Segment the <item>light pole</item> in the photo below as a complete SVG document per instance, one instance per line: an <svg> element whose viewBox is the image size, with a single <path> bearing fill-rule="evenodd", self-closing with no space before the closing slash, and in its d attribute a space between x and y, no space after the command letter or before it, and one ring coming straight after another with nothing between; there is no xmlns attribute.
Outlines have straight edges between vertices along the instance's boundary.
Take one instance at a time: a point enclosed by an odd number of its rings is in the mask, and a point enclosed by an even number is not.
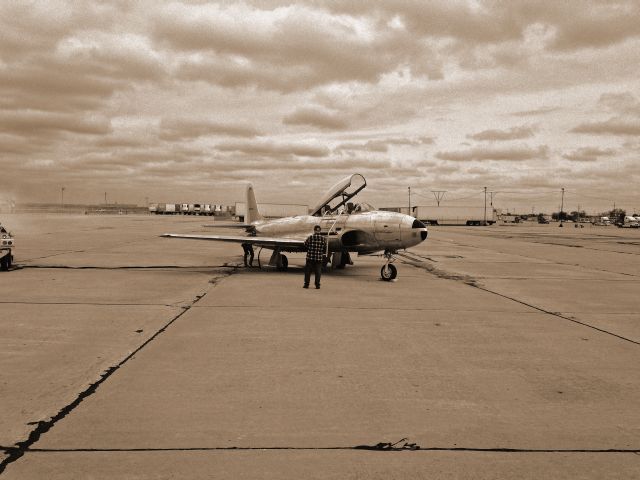
<svg viewBox="0 0 640 480"><path fill-rule="evenodd" d="M411 215L411 188L409 185L408 190L408 204L409 206L408 215Z"/></svg>
<svg viewBox="0 0 640 480"><path fill-rule="evenodd" d="M562 193L561 199L560 218L560 222L559 227L563 227L563 211L564 193L565 190L564 187L561 189Z"/></svg>
<svg viewBox="0 0 640 480"><path fill-rule="evenodd" d="M61 210L64 211L64 192L66 188L67 187L63 187L65 186L61 187Z"/></svg>
<svg viewBox="0 0 640 480"><path fill-rule="evenodd" d="M484 220L483 225L486 226L487 224L487 214L486 210L487 204L487 188L485 185L484 190Z"/></svg>

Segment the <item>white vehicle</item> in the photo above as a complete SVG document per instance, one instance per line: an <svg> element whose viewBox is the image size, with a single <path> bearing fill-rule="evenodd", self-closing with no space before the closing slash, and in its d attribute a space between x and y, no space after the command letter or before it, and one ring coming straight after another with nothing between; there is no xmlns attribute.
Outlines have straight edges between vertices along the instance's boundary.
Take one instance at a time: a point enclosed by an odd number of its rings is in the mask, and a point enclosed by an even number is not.
<svg viewBox="0 0 640 480"><path fill-rule="evenodd" d="M312 233L315 225L320 225L322 234L327 236L326 264L331 259L332 266L338 269L353 264L350 253L355 252L362 255L384 252L385 264L381 269L382 280L389 281L397 277L397 269L392 263L400 251L416 245L426 240L428 233L424 224L415 218L401 213L377 210L365 203L355 204L349 201L359 192L366 187L366 181L362 175L354 174L335 184L309 214L266 220L261 213L255 198L253 187L248 184L246 192L246 203L248 207L245 217L245 224L235 225L246 229L247 235L228 236L224 235L164 234L163 237L230 242L243 244L243 248L266 248L273 251L269 264L280 270L286 270L289 262L283 252L305 252L305 239Z"/></svg>
<svg viewBox="0 0 640 480"><path fill-rule="evenodd" d="M414 212L416 218L425 223L432 225L483 225L486 216L487 225L494 224L497 220L495 209L487 206L486 213L484 207L468 206L416 206Z"/></svg>
<svg viewBox="0 0 640 480"><path fill-rule="evenodd" d="M621 225L622 227L631 228L640 228L640 223L636 218L636 217L630 215L626 215L624 218L623 224Z"/></svg>
<svg viewBox="0 0 640 480"><path fill-rule="evenodd" d="M10 269L13 263L13 255L12 251L15 246L15 240L12 234L6 230L7 229L0 224L0 271L6 271Z"/></svg>

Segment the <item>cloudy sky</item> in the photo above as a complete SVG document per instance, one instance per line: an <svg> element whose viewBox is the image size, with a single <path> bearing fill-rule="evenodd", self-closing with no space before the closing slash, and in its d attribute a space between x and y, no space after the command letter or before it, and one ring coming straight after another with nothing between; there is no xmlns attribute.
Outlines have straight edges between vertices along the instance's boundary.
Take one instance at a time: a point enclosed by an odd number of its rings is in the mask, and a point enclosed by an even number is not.
<svg viewBox="0 0 640 480"><path fill-rule="evenodd" d="M566 187L568 208L640 207L640 1L425 1L421 0L288 2L284 1L206 2L5 0L0 5L0 195L21 201L56 202L64 185L66 202L102 202L107 191L109 201L232 203L242 198L245 181L253 181L260 201L311 203L332 183L354 171L364 175L369 184L362 198L380 206L406 205L408 185L412 188L414 204L433 204L432 190L447 190L445 200L456 204L482 201L482 187L496 192L493 203L500 207L551 210L560 204L560 187Z"/></svg>

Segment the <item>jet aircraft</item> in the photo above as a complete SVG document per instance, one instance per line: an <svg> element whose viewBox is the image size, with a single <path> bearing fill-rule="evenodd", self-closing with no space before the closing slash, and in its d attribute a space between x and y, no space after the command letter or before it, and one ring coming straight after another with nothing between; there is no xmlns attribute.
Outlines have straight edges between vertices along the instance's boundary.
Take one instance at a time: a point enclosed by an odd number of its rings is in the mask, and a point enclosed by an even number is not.
<svg viewBox="0 0 640 480"><path fill-rule="evenodd" d="M247 185L245 223L225 226L245 228L246 235L163 234L162 237L230 242L272 250L269 265L274 266L279 270L286 270L288 265L287 252L304 252L304 240L312 233L315 225L321 225L321 234L327 235L327 264L331 261L331 267L341 269L353 264L350 254L367 255L383 252L385 263L381 269L381 278L387 282L397 277L397 268L392 264L395 254L399 251L416 245L426 240L428 234L426 226L414 217L400 213L376 210L367 203L354 203L349 200L366 187L366 181L362 175L355 173L335 184L311 210L310 214L269 220L260 215L252 185Z"/></svg>

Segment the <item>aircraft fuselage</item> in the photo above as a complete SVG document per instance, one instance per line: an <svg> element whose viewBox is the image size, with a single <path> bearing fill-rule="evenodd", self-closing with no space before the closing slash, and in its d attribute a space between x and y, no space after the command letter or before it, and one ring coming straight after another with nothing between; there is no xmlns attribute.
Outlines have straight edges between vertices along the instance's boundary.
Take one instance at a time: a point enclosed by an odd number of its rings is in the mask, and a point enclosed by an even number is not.
<svg viewBox="0 0 640 480"><path fill-rule="evenodd" d="M416 245L427 239L427 227L413 217L395 212L379 211L334 215L327 215L323 217L305 215L279 219L258 221L255 225L256 236L269 236L298 237L302 235L311 235L314 225L319 224L324 234L329 236L329 251L347 251L363 253L370 253L378 251L395 251Z"/></svg>

